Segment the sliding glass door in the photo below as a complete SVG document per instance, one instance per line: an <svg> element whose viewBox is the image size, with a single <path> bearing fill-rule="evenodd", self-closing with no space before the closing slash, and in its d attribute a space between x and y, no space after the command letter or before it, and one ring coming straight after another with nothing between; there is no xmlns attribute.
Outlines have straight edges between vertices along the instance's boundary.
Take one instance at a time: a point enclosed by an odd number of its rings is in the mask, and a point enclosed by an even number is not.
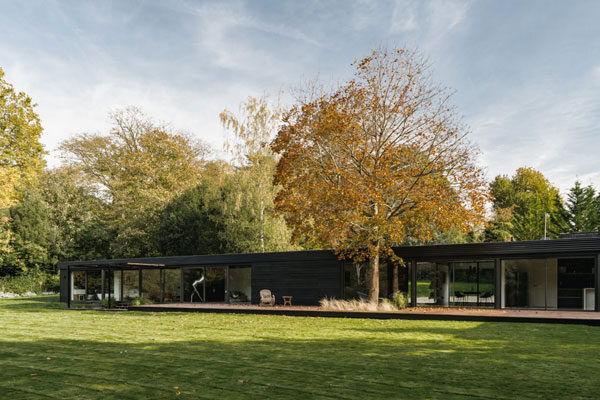
<svg viewBox="0 0 600 400"><path fill-rule="evenodd" d="M502 261L502 289L503 293L502 308L508 308L512 307L519 308L589 310L595 310L593 298L596 289L594 284L595 268L595 260L590 257L573 257L568 258L516 259Z"/></svg>
<svg viewBox="0 0 600 400"><path fill-rule="evenodd" d="M450 299L453 306L466 306L489 307L493 306L495 301L495 284L494 265L493 261L470 261L466 262L454 262L450 263L451 277Z"/></svg>

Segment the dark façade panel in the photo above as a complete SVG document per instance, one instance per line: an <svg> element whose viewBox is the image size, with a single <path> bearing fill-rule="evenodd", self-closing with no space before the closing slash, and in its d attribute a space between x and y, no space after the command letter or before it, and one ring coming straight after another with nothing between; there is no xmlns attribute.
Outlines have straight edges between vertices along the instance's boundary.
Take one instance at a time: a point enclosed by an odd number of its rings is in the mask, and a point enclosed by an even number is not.
<svg viewBox="0 0 600 400"><path fill-rule="evenodd" d="M263 289L269 289L276 297L276 304L283 304L282 296L293 296L293 305L318 305L320 299L327 297L341 298L341 273L342 263L335 260L318 260L310 262L304 261L292 261L273 263L255 263L252 267L252 303L259 303L259 292Z"/></svg>
<svg viewBox="0 0 600 400"><path fill-rule="evenodd" d="M60 276L59 274L60 282L60 302L67 302L68 298L68 271L66 270L60 270Z"/></svg>

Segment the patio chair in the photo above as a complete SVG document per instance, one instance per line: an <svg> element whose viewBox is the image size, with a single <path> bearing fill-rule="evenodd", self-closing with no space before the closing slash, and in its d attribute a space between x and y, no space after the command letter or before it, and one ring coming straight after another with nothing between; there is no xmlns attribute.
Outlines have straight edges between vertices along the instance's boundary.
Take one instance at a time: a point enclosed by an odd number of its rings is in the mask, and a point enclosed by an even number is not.
<svg viewBox="0 0 600 400"><path fill-rule="evenodd" d="M454 293L455 301L456 303L461 302L463 306L464 304L465 306L466 298L466 297L464 293L460 291L455 291Z"/></svg>
<svg viewBox="0 0 600 400"><path fill-rule="evenodd" d="M263 306L261 305L265 304L273 306L275 305L275 297L271 292L269 289L264 289L259 292L260 294L260 304L258 305Z"/></svg>
<svg viewBox="0 0 600 400"><path fill-rule="evenodd" d="M493 293L488 291L488 292L483 293L480 297L480 301L481 300L487 303L489 299L489 302L492 302Z"/></svg>

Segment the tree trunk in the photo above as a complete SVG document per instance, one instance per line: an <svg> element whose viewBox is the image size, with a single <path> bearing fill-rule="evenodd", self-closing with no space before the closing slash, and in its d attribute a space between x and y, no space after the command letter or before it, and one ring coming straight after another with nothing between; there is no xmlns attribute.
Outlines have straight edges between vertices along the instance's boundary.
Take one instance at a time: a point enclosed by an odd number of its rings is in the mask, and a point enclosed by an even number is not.
<svg viewBox="0 0 600 400"><path fill-rule="evenodd" d="M394 293L394 294L399 291L399 266L397 262L393 262L393 276L392 293Z"/></svg>
<svg viewBox="0 0 600 400"><path fill-rule="evenodd" d="M378 250L375 254L370 257L369 262L370 275L369 296L369 302L377 303L379 296L379 254Z"/></svg>

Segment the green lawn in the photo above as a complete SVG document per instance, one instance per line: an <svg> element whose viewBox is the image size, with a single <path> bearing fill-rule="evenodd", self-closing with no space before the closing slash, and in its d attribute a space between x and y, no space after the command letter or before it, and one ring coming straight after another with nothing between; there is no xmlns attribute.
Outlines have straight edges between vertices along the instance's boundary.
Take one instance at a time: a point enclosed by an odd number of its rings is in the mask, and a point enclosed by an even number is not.
<svg viewBox="0 0 600 400"><path fill-rule="evenodd" d="M8 399L58 398L63 399L151 399L190 398L224 399L393 398L598 398L600 370L600 328L582 326L463 322L391 321L235 315L74 311L60 309L55 297L0 300L0 397Z"/></svg>

